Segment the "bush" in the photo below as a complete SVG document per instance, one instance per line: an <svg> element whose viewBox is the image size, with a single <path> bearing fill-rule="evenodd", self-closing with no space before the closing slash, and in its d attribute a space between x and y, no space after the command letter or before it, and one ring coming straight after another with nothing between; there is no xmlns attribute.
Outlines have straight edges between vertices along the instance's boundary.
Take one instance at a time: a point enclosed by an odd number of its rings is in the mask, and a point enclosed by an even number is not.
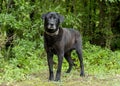
<svg viewBox="0 0 120 86"><path fill-rule="evenodd" d="M106 48L104 48L104 49L99 46L92 45L88 42L84 44L83 49L83 57L85 66L85 70L87 73L88 74L103 74L110 73L114 74L116 73L120 73L120 69L119 71L120 62L119 60L120 52L118 51L116 51L114 52ZM79 62L77 56L78 55L74 52L73 51L72 56L75 61L74 60L75 64L77 64L75 68L79 69L79 65L80 67Z"/></svg>
<svg viewBox="0 0 120 86"><path fill-rule="evenodd" d="M111 72L113 73L120 72L119 68L120 64L120 61L118 60L120 55L119 51L112 52L111 50L104 48L106 49L102 49L101 47L89 44L90 43L86 43L84 47L83 53L84 53L85 64L88 71L88 72L92 73L97 72L99 75L99 72L106 73L111 73Z"/></svg>
<svg viewBox="0 0 120 86"><path fill-rule="evenodd" d="M16 46L13 47L12 52L13 55L15 55L10 58L10 57L7 59L2 58L4 57L0 57L0 64L1 62L0 69L0 82L9 81L17 81L27 79L27 76L32 73L36 72L47 67L45 65L47 64L46 61L43 61L47 59L45 57L46 55L44 51L43 43L43 39L41 36L40 40L42 40L38 43L40 44L36 44L36 42L32 42L28 40L20 39L16 40L15 43ZM38 45L37 47L36 49L36 45ZM2 55L1 52L0 55Z"/></svg>

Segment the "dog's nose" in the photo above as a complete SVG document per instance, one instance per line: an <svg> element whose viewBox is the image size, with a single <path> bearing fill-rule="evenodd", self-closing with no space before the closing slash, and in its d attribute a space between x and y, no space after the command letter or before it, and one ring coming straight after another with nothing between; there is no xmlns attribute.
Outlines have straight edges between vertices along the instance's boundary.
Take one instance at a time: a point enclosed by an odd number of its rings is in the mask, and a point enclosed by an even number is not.
<svg viewBox="0 0 120 86"><path fill-rule="evenodd" d="M52 26L55 24L50 24Z"/></svg>

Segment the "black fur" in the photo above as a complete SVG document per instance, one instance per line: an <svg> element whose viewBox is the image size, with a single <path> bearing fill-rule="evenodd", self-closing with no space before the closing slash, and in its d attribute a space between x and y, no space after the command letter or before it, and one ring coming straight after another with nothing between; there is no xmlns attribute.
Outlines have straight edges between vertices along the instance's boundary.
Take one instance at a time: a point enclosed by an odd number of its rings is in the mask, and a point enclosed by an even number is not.
<svg viewBox="0 0 120 86"><path fill-rule="evenodd" d="M76 50L76 52L77 52L80 63L80 68L81 70L80 75L83 76L84 76L84 68L82 54L82 40L80 35L78 31L71 29L62 28L58 25L63 22L64 18L64 17L57 13L53 12L49 12L47 13L42 15L42 19L44 20L44 26L45 30L44 35L44 46L47 53L47 57L49 69L50 77L49 75L49 80L54 80L53 67L53 56L55 53L58 57L58 65L55 81L61 80L60 79L62 64L63 58L64 56L66 60L67 60L69 64L69 67L67 71L68 74L71 70L73 65L73 62L71 58L71 52L72 50Z"/></svg>

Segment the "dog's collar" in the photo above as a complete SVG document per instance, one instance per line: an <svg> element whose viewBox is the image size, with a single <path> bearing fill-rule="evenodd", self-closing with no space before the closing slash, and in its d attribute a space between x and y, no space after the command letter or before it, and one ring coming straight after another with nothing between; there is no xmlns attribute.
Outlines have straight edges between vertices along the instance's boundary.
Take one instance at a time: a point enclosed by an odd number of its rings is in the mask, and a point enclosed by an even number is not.
<svg viewBox="0 0 120 86"><path fill-rule="evenodd" d="M59 33L59 28L58 30L52 33L45 31L46 34L52 36L60 34Z"/></svg>

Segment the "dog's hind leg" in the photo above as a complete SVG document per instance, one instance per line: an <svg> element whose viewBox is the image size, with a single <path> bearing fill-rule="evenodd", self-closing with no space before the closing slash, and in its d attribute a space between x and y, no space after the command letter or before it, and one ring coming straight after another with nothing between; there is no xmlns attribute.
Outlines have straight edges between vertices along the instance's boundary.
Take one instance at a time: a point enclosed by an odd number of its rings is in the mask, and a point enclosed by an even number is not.
<svg viewBox="0 0 120 86"><path fill-rule="evenodd" d="M81 68L80 76L85 76L84 71L84 67L82 54L82 44L79 39L76 43L76 52L78 56L80 63L80 70Z"/></svg>
<svg viewBox="0 0 120 86"><path fill-rule="evenodd" d="M70 73L73 65L74 64L72 59L71 58L71 52L67 52L67 54L66 52L64 56L65 58L69 64L69 68L67 69L66 73Z"/></svg>

